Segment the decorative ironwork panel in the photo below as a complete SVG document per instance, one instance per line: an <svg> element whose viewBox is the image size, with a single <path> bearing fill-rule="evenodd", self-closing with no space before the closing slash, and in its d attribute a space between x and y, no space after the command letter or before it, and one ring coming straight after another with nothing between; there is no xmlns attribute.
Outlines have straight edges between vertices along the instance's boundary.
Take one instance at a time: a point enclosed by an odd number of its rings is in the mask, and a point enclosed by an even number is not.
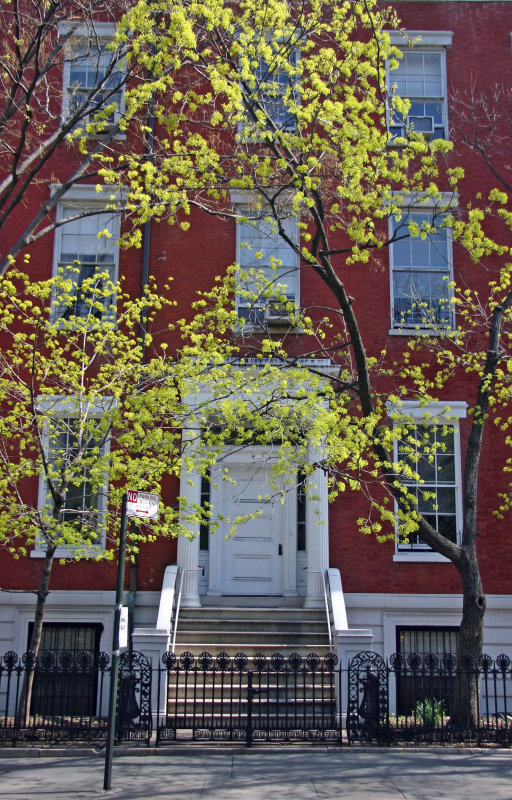
<svg viewBox="0 0 512 800"><path fill-rule="evenodd" d="M126 652L121 654L119 665L119 682L117 704L117 717L116 732L118 740L140 740L147 739L149 744L152 732L151 695L151 666L147 657L139 652Z"/></svg>
<svg viewBox="0 0 512 800"><path fill-rule="evenodd" d="M380 743L387 740L389 707L388 674L385 662L378 654L371 652L363 652L355 656L350 663L348 674L348 690L347 731L349 742L354 740L375 741Z"/></svg>

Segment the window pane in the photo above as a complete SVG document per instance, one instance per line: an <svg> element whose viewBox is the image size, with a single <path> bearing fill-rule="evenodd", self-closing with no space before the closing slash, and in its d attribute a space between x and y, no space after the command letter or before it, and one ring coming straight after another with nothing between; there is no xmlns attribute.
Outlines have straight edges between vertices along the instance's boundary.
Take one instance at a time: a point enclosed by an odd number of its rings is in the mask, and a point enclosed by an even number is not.
<svg viewBox="0 0 512 800"><path fill-rule="evenodd" d="M263 314L259 309L271 302L270 298L264 296L266 289L272 294L279 295L283 294L292 301L296 299L298 292L297 258L294 251L273 227L273 224L261 219L254 224L244 222L240 224L239 235L238 261L243 270L258 270L266 283L266 287L262 287L260 282L249 277L240 279L240 288L255 295L247 298L239 297L237 302L240 315L249 322L263 323ZM292 241L297 240L297 220L292 216L281 221L285 230ZM261 314L261 319L254 319L243 310L252 305L257 307L256 315Z"/></svg>
<svg viewBox="0 0 512 800"><path fill-rule="evenodd" d="M424 68L423 54L420 52L409 52L404 54L403 60L408 76L423 76Z"/></svg>
<svg viewBox="0 0 512 800"><path fill-rule="evenodd" d="M408 124L412 126L417 133L423 132L427 138L444 138L446 133L443 112L445 93L443 70L443 51L434 52L415 48L413 52L405 51L397 70L391 71L389 76L390 84L395 84L396 95L407 98L411 101L411 107L408 113ZM400 120L396 119L397 131L394 126L389 129L393 136L406 134L405 129L399 126ZM428 102L428 98L437 98L440 102L435 104Z"/></svg>
<svg viewBox="0 0 512 800"><path fill-rule="evenodd" d="M445 454L437 454L437 479L438 483L453 483L455 479L455 467L454 456Z"/></svg>
<svg viewBox="0 0 512 800"><path fill-rule="evenodd" d="M400 460L404 460L419 474L420 482L416 485L409 479L403 482L417 498L417 509L431 526L452 540L456 541L457 528L456 519L456 492L455 475L454 434L452 425L419 425L410 429L410 433L397 446L397 455ZM424 551L430 549L421 542L417 534L411 534L407 543L397 542L398 550L408 550L417 549Z"/></svg>
<svg viewBox="0 0 512 800"><path fill-rule="evenodd" d="M98 309L91 309L91 290L80 290L84 282L93 278L97 272L107 271L111 279L115 279L116 244L118 217L110 212L101 212L65 222L60 229L60 247L58 264L62 268L70 267L70 276L76 287L76 298L73 303L60 306L54 313L56 318L62 317L68 319L73 316L86 316L91 315L100 319L103 313ZM62 206L61 218L65 219L88 211L88 207L83 208L66 204ZM108 297L102 301L105 306L110 305L112 298ZM98 236L99 232L109 231L110 236ZM98 281L97 287L101 292L102 282Z"/></svg>
<svg viewBox="0 0 512 800"><path fill-rule="evenodd" d="M88 457L99 443L84 431L82 440L78 440L77 421L72 418L62 418L61 423L61 430L57 432L55 442L51 450L52 460L55 466L63 476L63 480L67 482L65 486L64 506L61 515L63 521L75 523L81 530L84 526L91 528L91 539L96 539L98 518L99 490L93 489L87 478L87 473L89 468Z"/></svg>

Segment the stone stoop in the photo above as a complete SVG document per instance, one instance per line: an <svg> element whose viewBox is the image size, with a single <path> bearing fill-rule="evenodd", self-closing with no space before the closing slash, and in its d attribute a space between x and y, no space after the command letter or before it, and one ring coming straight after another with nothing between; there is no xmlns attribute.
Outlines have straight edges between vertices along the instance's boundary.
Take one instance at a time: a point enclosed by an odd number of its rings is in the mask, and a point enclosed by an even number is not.
<svg viewBox="0 0 512 800"><path fill-rule="evenodd" d="M189 652L196 656L205 651L215 656L225 651L231 656L241 651L251 658L257 653L268 655L278 652L287 657L294 652L304 656L313 651L322 657L329 652L328 633L324 609L306 609L290 606L275 606L243 607L238 605L226 606L205 605L197 609L181 609L178 624L175 651L176 656Z"/></svg>
<svg viewBox="0 0 512 800"><path fill-rule="evenodd" d="M335 674L328 671L310 669L306 664L307 656L315 652L322 662L329 651L327 623L324 609L304 609L295 604L277 605L274 599L261 598L266 605L248 607L244 605L246 598L236 605L231 597L232 605L204 605L200 608L184 608L180 610L175 651L177 669L170 671L168 689L168 727L195 729L195 738L233 735L238 728L245 730L249 711L248 669L253 671L254 693L251 716L255 731L264 737L272 736L281 740L287 730L300 730L303 738L305 729L317 730L336 727ZM218 664L218 655L225 652L230 658L223 663L234 665L234 671L212 672L199 666L209 659ZM292 654L300 655L301 671L284 664ZM238 672L236 654L247 656L247 665ZM282 665L276 669L269 666L274 653ZM261 666L261 658L253 659L257 655L265 657L270 669Z"/></svg>

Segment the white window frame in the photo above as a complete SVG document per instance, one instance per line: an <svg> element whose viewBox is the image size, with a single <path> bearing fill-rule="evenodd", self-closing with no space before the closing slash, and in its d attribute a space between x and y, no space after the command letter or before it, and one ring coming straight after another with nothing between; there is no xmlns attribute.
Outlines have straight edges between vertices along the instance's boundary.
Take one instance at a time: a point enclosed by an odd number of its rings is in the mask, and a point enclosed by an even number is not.
<svg viewBox="0 0 512 800"><path fill-rule="evenodd" d="M423 406L415 401L403 401L399 407L388 407L388 415L398 422L410 421L410 425L417 425L452 426L454 438L454 473L455 509L457 536L457 543L459 543L462 530L463 513L462 500L462 474L459 419L466 418L467 406L466 401L436 401ZM433 551L424 543L400 545L397 534L395 540L395 552L392 561L399 562L450 562L447 558ZM394 460L398 462L398 442L394 441ZM398 531L398 506L395 500L396 531Z"/></svg>
<svg viewBox="0 0 512 800"><path fill-rule="evenodd" d="M78 554L81 559L97 557L105 548L106 540L106 514L108 502L109 486L107 475L105 475L105 481L103 490L99 492L97 508L98 520L98 538L96 543L87 548L80 548L79 554L73 547L56 547L55 558L75 558ZM68 419L79 418L74 406L75 402L73 398L55 397L38 398L38 403L43 410L49 412L56 418ZM96 403L89 408L88 418L99 418L110 409L115 401L113 397L106 397L103 402ZM42 509L47 506L48 485L46 475L42 471L39 478L38 493L38 508ZM34 558L44 558L46 550L44 539L37 539L30 554ZM47 454L50 450L49 434L47 427L43 429L43 446ZM110 454L110 439L107 439L102 448L102 456Z"/></svg>
<svg viewBox="0 0 512 800"><path fill-rule="evenodd" d="M290 319L285 312L281 315L278 310L272 309L272 302L263 297L260 305L256 300L251 305L255 314L254 324L249 321L245 323L248 327L259 328L271 327L275 325L290 325ZM297 309L300 309L300 272L298 253L289 248L293 258L293 264L278 267L274 280L275 284L285 284L288 276L292 271L295 287L294 295L286 293L289 301L294 303ZM236 206L238 216L249 219L248 225L252 225L251 220L257 215L265 216L264 208L260 211L249 205L249 200L246 198L233 200ZM244 243L248 240L244 237L243 230L244 224L237 220L236 229L236 261L243 272L246 268L241 266L241 254ZM298 246L300 240L299 219L291 214L285 218L293 221L295 242ZM248 265L246 269L264 270L271 267L264 259L258 260L255 256L254 265ZM235 299L235 307L238 317L242 319L241 310L248 307L237 291ZM284 239L280 236L276 229L275 233L269 237L269 244L274 239L277 246L287 246ZM261 320L257 319L261 309ZM270 258L275 254L270 253Z"/></svg>
<svg viewBox="0 0 512 800"><path fill-rule="evenodd" d="M116 23L102 22L93 22L90 26L63 22L59 24L58 31L60 37L64 36L68 37L64 47L63 78L61 113L61 119L64 124L68 116L70 106L71 64L76 56L76 52L81 43L90 42L93 47L101 48L113 40L116 30ZM93 138L103 135L110 127L118 122L124 112L124 95L125 89L123 81L119 88L120 95L118 109L114 112L112 122L106 122L98 133L87 135ZM85 125L93 119L84 118L81 125ZM116 138L125 138L122 133L117 133ZM112 99L105 105L111 105Z"/></svg>
<svg viewBox="0 0 512 800"><path fill-rule="evenodd" d="M417 323L405 324L394 320L394 273L400 271L406 272L408 270L394 265L394 244L389 245L390 312L390 325L389 334L410 336L417 335L423 335L428 332L442 333L453 330L455 325L455 309L452 302L453 292L448 285L452 283L454 274L453 265L453 245L451 229L447 227L443 229L447 240L447 263L445 272L447 276L447 306L450 319L448 323L443 325L421 325ZM405 198L402 206L403 216L414 214L435 215L441 220L442 216L449 213L456 207L457 197L452 194L443 194L440 199L434 200L423 195L419 195L411 199ZM411 263L410 272L419 274L436 271L435 269L426 264L424 269L414 269ZM388 220L390 240L394 236L395 217L391 214ZM404 233L407 228L404 224Z"/></svg>
<svg viewBox="0 0 512 800"><path fill-rule="evenodd" d="M450 136L448 114L448 95L446 61L446 48L451 45L453 35L452 31L435 31L410 30L406 31L388 31L391 45L399 47L405 56L408 53L440 53L442 95L439 99L442 107L442 121L444 132L442 139L449 140ZM386 68L386 80L387 86L392 87L395 82L394 77L396 70L390 70L387 63ZM391 109L387 108L387 125L388 131L400 124L391 120ZM414 95L405 95L404 99L423 101L428 102L430 98L426 96ZM407 40L413 43L409 47ZM434 138L434 135L430 135L426 138ZM389 141L392 145L394 137ZM417 133L421 133L418 126ZM437 98L432 98L434 102Z"/></svg>
<svg viewBox="0 0 512 800"><path fill-rule="evenodd" d="M56 222L60 223L64 218L64 207L69 206L75 206L78 214L81 210L96 210L98 214L105 213L111 214L113 222L111 233L111 240L114 244L114 257L111 278L114 283L118 280L119 260L119 247L117 243L120 236L120 212L107 208L112 202L112 195L107 198L98 193L96 186L90 185L76 186L69 190L61 199L57 205L56 214ZM59 268L62 264L61 258L62 238L66 223L56 225L55 233L53 259L53 276L57 275ZM63 318L61 311L56 305L52 305L51 319L55 322ZM108 310L103 314L103 319L111 318L112 312ZM115 305L117 299L113 296L111 304ZM114 195L114 202L120 200L118 196ZM108 191L108 187L104 188Z"/></svg>

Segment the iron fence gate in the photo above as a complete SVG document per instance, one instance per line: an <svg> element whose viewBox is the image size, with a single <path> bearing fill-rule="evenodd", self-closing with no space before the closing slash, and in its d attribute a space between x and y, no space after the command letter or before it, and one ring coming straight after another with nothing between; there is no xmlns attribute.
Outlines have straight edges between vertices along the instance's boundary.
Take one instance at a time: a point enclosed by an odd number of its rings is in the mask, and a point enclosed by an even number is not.
<svg viewBox="0 0 512 800"><path fill-rule="evenodd" d="M338 658L331 652L323 658L313 652L305 657L295 653L286 658L279 652L269 657L259 653L252 658L241 652L231 657L226 652L215 656L205 651L196 658L189 652L177 658L172 652L164 655L168 693L165 715L158 725L157 742L162 743L188 737L194 740L241 741L251 746L253 742L312 741L341 742L341 718L337 705L339 672L336 668Z"/></svg>

